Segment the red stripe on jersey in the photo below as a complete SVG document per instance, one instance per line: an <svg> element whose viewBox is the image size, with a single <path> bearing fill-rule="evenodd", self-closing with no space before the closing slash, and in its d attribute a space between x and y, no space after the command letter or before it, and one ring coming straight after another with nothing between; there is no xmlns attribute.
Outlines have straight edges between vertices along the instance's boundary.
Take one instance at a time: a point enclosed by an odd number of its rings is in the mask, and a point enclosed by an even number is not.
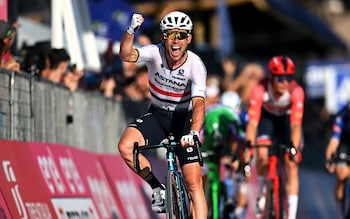
<svg viewBox="0 0 350 219"><path fill-rule="evenodd" d="M162 95L164 95L174 97L181 97L190 95L191 92L190 91L183 93L176 93L165 91L159 88L150 82L149 83L151 88L153 89L158 93Z"/></svg>

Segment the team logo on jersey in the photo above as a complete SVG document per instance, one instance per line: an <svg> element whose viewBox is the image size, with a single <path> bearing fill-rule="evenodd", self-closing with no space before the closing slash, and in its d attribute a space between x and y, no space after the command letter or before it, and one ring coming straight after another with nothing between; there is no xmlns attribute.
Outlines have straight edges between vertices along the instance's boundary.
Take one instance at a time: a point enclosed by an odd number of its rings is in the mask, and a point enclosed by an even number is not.
<svg viewBox="0 0 350 219"><path fill-rule="evenodd" d="M178 73L176 74L179 76L184 76L184 69L179 69Z"/></svg>
<svg viewBox="0 0 350 219"><path fill-rule="evenodd" d="M177 71L176 75L172 75L172 77L178 80L185 81L186 79L184 75L185 75L184 69L179 69L179 71Z"/></svg>

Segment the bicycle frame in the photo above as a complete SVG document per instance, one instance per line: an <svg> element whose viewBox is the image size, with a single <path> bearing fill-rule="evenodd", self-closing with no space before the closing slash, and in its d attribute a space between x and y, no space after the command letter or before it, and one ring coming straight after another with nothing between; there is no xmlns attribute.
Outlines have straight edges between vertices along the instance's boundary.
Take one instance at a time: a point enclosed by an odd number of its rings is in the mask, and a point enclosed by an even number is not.
<svg viewBox="0 0 350 219"><path fill-rule="evenodd" d="M224 204L226 200L228 195L227 193L227 189L225 184L222 180L220 166L225 164L221 163L221 158L218 158L219 154L212 151L202 152L203 157L207 157L209 160L207 163L208 167L208 171L207 178L205 185L205 190L208 207L208 218L213 219L225 218L229 218L230 212L226 211ZM245 164L240 165L240 171L244 172L244 168ZM241 182L230 182L233 184ZM239 187L237 185L237 190ZM232 210L231 214L233 212L233 208Z"/></svg>
<svg viewBox="0 0 350 219"><path fill-rule="evenodd" d="M137 142L134 143L134 168L140 173L140 169L138 156L141 151L146 150L161 148L166 148L166 153L167 165L168 167L166 177L166 214L168 219L187 219L191 218L191 211L190 206L191 198L184 183L182 174L179 170L177 163L177 159L175 151L176 147L181 146L179 142L176 142L174 136L170 135L159 144L157 145L147 145L139 146ZM196 149L200 152L200 145L199 138L194 138ZM199 153L199 161L202 166L202 160L201 153Z"/></svg>
<svg viewBox="0 0 350 219"><path fill-rule="evenodd" d="M208 204L208 214L211 219L219 219L220 213L220 209L219 205L220 205L221 184L220 175L220 171L216 163L214 162L209 162L208 165L208 176L205 189L206 193L206 197Z"/></svg>
<svg viewBox="0 0 350 219"><path fill-rule="evenodd" d="M285 179L283 166L280 161L280 151L284 149L285 151L286 149L291 150L291 145L290 147L283 145L258 145L254 147L267 147L269 151L269 162L267 175L266 180L265 205L264 210L262 214L262 219L284 219L288 217L288 206L286 193L285 186Z"/></svg>

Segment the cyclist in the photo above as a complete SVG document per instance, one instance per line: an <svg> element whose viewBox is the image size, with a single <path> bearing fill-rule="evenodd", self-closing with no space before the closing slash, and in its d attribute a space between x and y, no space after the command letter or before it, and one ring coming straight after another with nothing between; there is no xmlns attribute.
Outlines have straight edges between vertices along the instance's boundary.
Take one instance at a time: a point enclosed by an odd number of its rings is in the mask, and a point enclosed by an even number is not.
<svg viewBox="0 0 350 219"><path fill-rule="evenodd" d="M120 57L122 61L130 62L145 63L148 69L148 78L152 97L150 106L147 113L138 118L127 127L118 143L118 148L122 157L128 166L144 179L153 189L152 209L156 212L165 212L165 188L152 172L151 165L145 156L140 156L140 162L141 172L133 170L133 146L136 141L139 145L152 144L157 144L171 133L175 136L175 139L181 142L182 147L177 148L176 150L187 187L192 199L193 218L203 219L207 217L207 209L201 175L201 167L199 163L199 155L195 149L193 137L198 134L203 124L205 113L206 78L207 74L206 68L199 56L187 49L192 39L192 21L188 15L179 11L172 11L164 16L160 22L161 40L160 44L150 44L137 49L133 47L135 31L140 27L144 20L143 16L139 14L133 14L130 26L122 37L120 48Z"/></svg>
<svg viewBox="0 0 350 219"><path fill-rule="evenodd" d="M298 149L300 148L302 137L302 122L304 110L304 90L293 78L295 71L295 65L291 58L284 56L274 56L269 62L269 69L270 75L260 81L252 90L248 111L248 121L246 129L246 138L252 145L267 144L272 144L273 141L277 140L282 144L291 144ZM288 202L288 219L295 219L297 211L299 187L298 168L298 164L301 160L299 149L296 158L296 160L285 159L285 166L287 177L286 187ZM259 187L258 191L257 214L261 214L264 201L262 196L264 183L268 165L268 149L261 147L256 149L257 153L256 166L257 166L258 180Z"/></svg>
<svg viewBox="0 0 350 219"><path fill-rule="evenodd" d="M201 138L203 143L202 148L202 152L212 152L216 156L211 156L204 158L203 175L204 181L208 172L208 164L215 162L219 170L221 162L232 161L232 168L237 171L239 163L239 142L241 146L244 139L244 131L241 126L239 115L240 105L240 98L236 92L230 91L226 91L221 96L220 103L209 106L206 110L206 114L203 127L201 131ZM242 184L238 191L239 194L233 194L227 199L226 206L228 209L234 205L237 200L235 211L235 218L244 218L247 205L245 195L245 188ZM236 197L240 197L238 201Z"/></svg>
<svg viewBox="0 0 350 219"><path fill-rule="evenodd" d="M344 193L344 189L346 185L347 180L350 176L349 163L345 158L345 160L341 160L342 157L346 157L350 155L350 103L348 105L340 109L335 118L333 125L332 131L332 135L327 146L326 151L326 166L327 170L331 173L335 172L336 176L335 193L335 198L337 202L340 210L341 208L346 206L341 206L345 197ZM341 159L335 163L332 160L334 155L336 155Z"/></svg>

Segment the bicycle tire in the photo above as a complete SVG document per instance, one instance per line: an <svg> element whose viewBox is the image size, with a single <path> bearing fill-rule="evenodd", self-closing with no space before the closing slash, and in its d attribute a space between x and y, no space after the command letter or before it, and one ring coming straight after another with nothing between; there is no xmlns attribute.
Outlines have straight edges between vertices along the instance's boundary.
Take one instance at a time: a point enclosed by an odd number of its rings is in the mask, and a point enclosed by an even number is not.
<svg viewBox="0 0 350 219"><path fill-rule="evenodd" d="M220 199L221 195L220 192L220 186L221 182L215 182L215 183L209 180L209 181L206 186L206 196L208 211L208 218L211 219L219 219L220 217ZM214 195L215 193L215 197Z"/></svg>
<svg viewBox="0 0 350 219"><path fill-rule="evenodd" d="M182 175L180 175L180 190L182 199L181 204L182 202L181 208L183 209L184 213L184 218L186 219L190 219L191 217L191 208L190 204L191 202L191 198L187 190L187 188L184 182Z"/></svg>
<svg viewBox="0 0 350 219"><path fill-rule="evenodd" d="M213 201L212 196L213 192L212 194L211 184L210 180L207 180L205 184L204 190L205 192L205 197L207 202L208 214L208 219L212 219L213 217Z"/></svg>
<svg viewBox="0 0 350 219"><path fill-rule="evenodd" d="M167 189L167 213L168 219L190 219L191 215L190 210L190 198L183 180L180 174L176 174L176 173L172 171L168 171L167 174L167 183L166 181Z"/></svg>
<svg viewBox="0 0 350 219"><path fill-rule="evenodd" d="M265 219L273 219L275 218L274 201L274 196L273 183L272 179L268 179L266 183L265 203L265 207L263 211L262 218Z"/></svg>
<svg viewBox="0 0 350 219"><path fill-rule="evenodd" d="M177 178L176 174L172 171L168 171L167 173L166 182L166 188L167 212L167 218L170 219L180 219L181 217L181 210L179 204L179 199L180 199L177 188Z"/></svg>
<svg viewBox="0 0 350 219"><path fill-rule="evenodd" d="M283 179L280 179L279 188L279 219L284 219L288 218L288 205L287 194L285 188L285 184Z"/></svg>

